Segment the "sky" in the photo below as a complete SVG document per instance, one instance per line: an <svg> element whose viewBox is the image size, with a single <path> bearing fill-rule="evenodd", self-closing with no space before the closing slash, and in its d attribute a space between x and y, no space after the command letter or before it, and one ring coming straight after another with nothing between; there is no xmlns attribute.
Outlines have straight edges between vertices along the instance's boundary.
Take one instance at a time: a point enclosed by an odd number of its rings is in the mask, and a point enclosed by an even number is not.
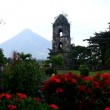
<svg viewBox="0 0 110 110"><path fill-rule="evenodd" d="M84 39L90 38L90 36L94 36L94 33L97 32L104 31L108 31L108 27L109 27L108 23L110 22L110 0L0 0L0 22L1 20L0 29L0 43L2 43L9 39L13 37L22 31L26 28L30 29L34 32L42 36L50 41L52 40L52 23L54 23L56 17L60 14L66 14L67 16L67 18L71 25L71 33L70 33L72 41L70 41L76 45L80 45L84 46L88 45L87 42L83 42L83 38Z"/></svg>

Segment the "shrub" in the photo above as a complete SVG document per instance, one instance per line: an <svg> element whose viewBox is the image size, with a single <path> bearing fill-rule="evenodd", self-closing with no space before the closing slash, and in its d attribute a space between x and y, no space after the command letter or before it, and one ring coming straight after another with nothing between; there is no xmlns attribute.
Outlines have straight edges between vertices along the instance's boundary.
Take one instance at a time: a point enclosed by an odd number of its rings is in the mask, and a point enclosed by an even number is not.
<svg viewBox="0 0 110 110"><path fill-rule="evenodd" d="M51 68L47 68L45 71L45 74L47 75L51 75L54 74L52 73L57 74L57 71L55 69Z"/></svg>
<svg viewBox="0 0 110 110"><path fill-rule="evenodd" d="M5 69L4 74L4 91L8 91L12 93L21 92L32 96L32 95L34 96L38 94L38 90L40 89L42 81L42 77L43 73L39 67L39 65L35 62L37 61L31 60L18 60L16 63L8 65L7 66Z"/></svg>
<svg viewBox="0 0 110 110"><path fill-rule="evenodd" d="M85 65L80 65L79 70L80 70L80 74L84 76L88 76L89 74L89 68Z"/></svg>
<svg viewBox="0 0 110 110"><path fill-rule="evenodd" d="M28 97L27 95L20 93L18 93L14 95L7 93L1 93L0 96L0 110L53 110L55 109L51 109L53 108L47 104L43 102L42 101L41 99L37 97L37 98Z"/></svg>
<svg viewBox="0 0 110 110"><path fill-rule="evenodd" d="M99 74L99 73L94 76L86 76L78 75L70 73L66 73L68 74L59 74L55 76L52 76L48 81L44 82L44 84L42 90L45 96L46 100L49 104L52 103L53 103L59 106L59 110L103 110L108 107L110 107L110 75L106 73L102 74Z"/></svg>

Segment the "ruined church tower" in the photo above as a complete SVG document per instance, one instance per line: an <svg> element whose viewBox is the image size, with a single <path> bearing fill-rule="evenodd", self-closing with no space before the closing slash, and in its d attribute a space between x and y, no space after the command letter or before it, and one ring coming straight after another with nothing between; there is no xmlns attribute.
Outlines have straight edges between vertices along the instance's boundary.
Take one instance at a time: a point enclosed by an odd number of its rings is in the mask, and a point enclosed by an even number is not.
<svg viewBox="0 0 110 110"><path fill-rule="evenodd" d="M53 34L52 47L52 51L54 55L62 54L61 55L63 56L65 64L65 66L68 66L69 62L68 55L71 49L71 44L70 29L70 24L67 19L63 14L60 14L56 19L54 23L53 24Z"/></svg>

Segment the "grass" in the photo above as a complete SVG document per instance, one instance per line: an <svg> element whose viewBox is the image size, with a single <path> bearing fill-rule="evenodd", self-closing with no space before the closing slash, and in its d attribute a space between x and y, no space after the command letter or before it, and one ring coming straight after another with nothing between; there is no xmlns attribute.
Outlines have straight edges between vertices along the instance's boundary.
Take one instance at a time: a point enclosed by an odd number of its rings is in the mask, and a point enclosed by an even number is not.
<svg viewBox="0 0 110 110"><path fill-rule="evenodd" d="M110 75L110 70L101 70L99 71L90 71L89 75L90 73L90 75L94 75L99 72L100 73L109 73Z"/></svg>
<svg viewBox="0 0 110 110"><path fill-rule="evenodd" d="M80 71L78 70L58 70L58 74L71 72L75 74L80 74ZM102 70L98 71L91 71L90 70L89 75L94 75L99 72L99 73L103 73L107 72L105 73L110 73L110 70Z"/></svg>

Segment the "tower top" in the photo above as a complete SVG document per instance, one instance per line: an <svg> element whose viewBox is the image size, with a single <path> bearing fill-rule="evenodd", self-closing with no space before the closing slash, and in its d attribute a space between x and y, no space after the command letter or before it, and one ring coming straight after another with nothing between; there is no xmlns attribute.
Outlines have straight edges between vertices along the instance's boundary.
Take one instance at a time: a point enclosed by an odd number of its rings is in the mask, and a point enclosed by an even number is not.
<svg viewBox="0 0 110 110"><path fill-rule="evenodd" d="M53 26L57 26L62 25L60 26L64 25L68 25L69 26L70 25L66 17L62 14L60 14L56 19L54 23L53 22Z"/></svg>

